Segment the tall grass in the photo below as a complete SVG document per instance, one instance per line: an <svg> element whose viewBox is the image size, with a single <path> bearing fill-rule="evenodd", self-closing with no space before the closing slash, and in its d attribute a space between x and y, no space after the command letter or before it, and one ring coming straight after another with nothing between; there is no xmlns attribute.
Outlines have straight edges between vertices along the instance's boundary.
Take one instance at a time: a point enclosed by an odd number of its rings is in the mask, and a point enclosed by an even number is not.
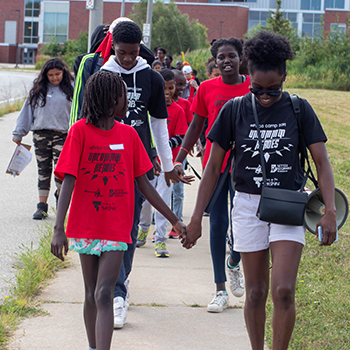
<svg viewBox="0 0 350 350"><path fill-rule="evenodd" d="M306 236L306 244L301 261L296 284L296 322L289 349L294 350L318 349L327 350L341 350L349 348L350 340L350 258L349 254L350 246L350 220L349 219L339 232L339 242L329 247L320 247L312 234L307 231ZM296 93L310 102L319 118L328 138L327 149L334 174L336 187L340 188L350 199L350 183L349 179L350 173L350 120L347 109L350 92L341 92L322 90L300 89L290 89L288 80L286 88L290 93ZM271 298L269 295L267 307L266 341L270 347L272 344L272 323L273 307Z"/></svg>
<svg viewBox="0 0 350 350"><path fill-rule="evenodd" d="M22 318L43 313L35 298L42 290L47 283L48 279L52 278L57 270L68 264L62 262L51 254L50 250L53 231L53 223L43 222L38 232L38 237L37 248L33 248L33 242L30 247L20 246L20 252L15 255L16 261L15 270L15 281L11 286L9 296L6 296L4 301L0 305L0 349L5 348L11 334Z"/></svg>

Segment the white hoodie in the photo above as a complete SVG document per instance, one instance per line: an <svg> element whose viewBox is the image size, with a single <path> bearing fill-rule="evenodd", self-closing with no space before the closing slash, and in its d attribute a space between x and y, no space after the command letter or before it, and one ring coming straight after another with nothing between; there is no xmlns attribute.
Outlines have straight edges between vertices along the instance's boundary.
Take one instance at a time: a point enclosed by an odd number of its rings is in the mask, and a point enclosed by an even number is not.
<svg viewBox="0 0 350 350"><path fill-rule="evenodd" d="M161 161L162 169L165 172L169 172L173 170L172 152L169 143L168 131L167 126L167 119L162 119L150 117L150 121L151 120L150 124L151 130L157 151L159 157ZM101 70L106 70L118 73L119 75L123 74L128 75L133 74L133 78L134 98L137 94L136 74L141 71L150 68L146 60L141 57L137 57L137 63L131 70L126 70L119 65L115 60L115 56L113 54L106 63L101 68Z"/></svg>

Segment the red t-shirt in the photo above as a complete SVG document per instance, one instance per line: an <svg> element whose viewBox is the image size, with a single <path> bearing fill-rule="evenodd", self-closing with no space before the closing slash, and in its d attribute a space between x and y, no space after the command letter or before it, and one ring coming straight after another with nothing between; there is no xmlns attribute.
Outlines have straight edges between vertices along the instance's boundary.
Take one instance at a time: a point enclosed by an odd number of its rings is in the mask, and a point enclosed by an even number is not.
<svg viewBox="0 0 350 350"><path fill-rule="evenodd" d="M169 135L169 139L176 135L185 135L187 131L188 127L186 120L185 113L183 109L174 101L172 101L171 105L167 106L167 110L169 116L167 120L167 126ZM177 147L172 149L173 157L173 161L175 160L180 148L180 146Z"/></svg>
<svg viewBox="0 0 350 350"><path fill-rule="evenodd" d="M193 114L191 111L191 102L183 98L179 97L179 99L176 103L182 107L185 113L185 117L186 117L187 124L191 123L193 119Z"/></svg>
<svg viewBox="0 0 350 350"><path fill-rule="evenodd" d="M67 237L78 238L113 240L128 243L132 243L130 234L132 226L134 213L134 178L143 175L152 168L148 155L136 131L130 126L116 122L111 130L105 131L94 126L90 123L86 124L86 119L82 119L72 125L54 172L59 179L63 180L65 173L76 177L75 185L68 220L66 232Z"/></svg>
<svg viewBox="0 0 350 350"><path fill-rule="evenodd" d="M197 93L191 106L191 111L203 117L208 117L208 127L205 134L207 136L219 113L224 104L229 100L235 97L244 95L249 92L250 78L248 75L244 83L233 85L225 84L222 80L222 76L205 81L199 86ZM203 168L205 167L210 155L211 146L211 142L207 139L206 147L203 162ZM224 171L230 152L226 153L221 173Z"/></svg>

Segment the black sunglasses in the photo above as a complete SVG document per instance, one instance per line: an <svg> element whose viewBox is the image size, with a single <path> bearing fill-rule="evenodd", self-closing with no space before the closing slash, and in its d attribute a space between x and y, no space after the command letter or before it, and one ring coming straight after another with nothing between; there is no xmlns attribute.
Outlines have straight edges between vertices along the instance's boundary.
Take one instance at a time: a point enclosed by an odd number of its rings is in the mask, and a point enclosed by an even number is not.
<svg viewBox="0 0 350 350"><path fill-rule="evenodd" d="M255 95L262 95L266 93L267 95L275 97L280 95L280 94L282 90L266 90L266 91L261 89L250 87L250 91Z"/></svg>
<svg viewBox="0 0 350 350"><path fill-rule="evenodd" d="M261 95L266 94L270 96L276 97L280 95L282 90L283 89L275 90L266 90L266 91L261 89L250 87L250 91L255 95ZM285 79L285 77L284 77L281 83L281 89L282 87L283 82Z"/></svg>

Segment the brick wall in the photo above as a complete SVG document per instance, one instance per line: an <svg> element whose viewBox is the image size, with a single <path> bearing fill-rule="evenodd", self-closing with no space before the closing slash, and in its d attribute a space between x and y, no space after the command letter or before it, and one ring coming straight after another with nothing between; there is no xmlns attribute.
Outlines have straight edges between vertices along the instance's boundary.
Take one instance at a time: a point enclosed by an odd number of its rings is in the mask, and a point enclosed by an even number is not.
<svg viewBox="0 0 350 350"><path fill-rule="evenodd" d="M178 7L181 12L189 15L190 20L195 19L208 28L207 33L209 41L220 36L220 25L221 27L221 37L227 38L232 37L242 38L247 31L248 25L248 15L249 9L244 7L234 6L230 6L186 5L178 4ZM89 16L89 12L85 7L85 2L70 1L70 8L69 31L69 39L78 39L78 34L82 31L88 31ZM104 11L103 20L104 23L110 23L116 18L120 16L121 7L121 3L105 2L103 10ZM125 16L132 12L133 3L125 3Z"/></svg>
<svg viewBox="0 0 350 350"><path fill-rule="evenodd" d="M7 63L16 63L16 45L3 45L5 46L0 45L0 62Z"/></svg>
<svg viewBox="0 0 350 350"><path fill-rule="evenodd" d="M18 21L18 12L10 10L20 10L19 29L19 43L23 43L23 36L24 14L24 0L2 0L1 3L0 29L0 43L4 43L5 29L5 21Z"/></svg>
<svg viewBox="0 0 350 350"><path fill-rule="evenodd" d="M208 6L182 5L178 4L178 7L181 13L188 13L190 20L197 19L202 24L208 28L207 33L209 43L212 39L216 39L220 38L220 27L221 29L221 38L227 38L232 37L243 38L243 35L247 32L248 24L248 15L249 9L247 8L235 6Z"/></svg>
<svg viewBox="0 0 350 350"><path fill-rule="evenodd" d="M350 15L350 11L325 11L324 20L324 37L326 38L330 30L331 24L333 23L337 23L342 24L347 23L347 19ZM349 31L349 28L346 29Z"/></svg>

